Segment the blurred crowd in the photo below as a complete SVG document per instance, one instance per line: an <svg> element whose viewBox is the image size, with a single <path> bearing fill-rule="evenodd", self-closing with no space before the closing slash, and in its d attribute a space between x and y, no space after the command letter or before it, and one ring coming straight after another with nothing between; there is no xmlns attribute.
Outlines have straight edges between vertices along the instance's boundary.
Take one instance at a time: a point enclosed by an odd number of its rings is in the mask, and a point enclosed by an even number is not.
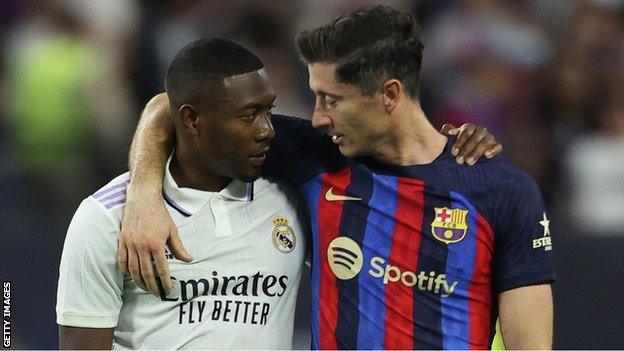
<svg viewBox="0 0 624 351"><path fill-rule="evenodd" d="M56 348L54 307L58 266L65 230L78 203L114 176L127 170L127 152L141 109L151 96L162 91L165 71L174 54L187 43L202 36L223 36L249 47L262 58L278 95L276 112L310 118L313 101L307 86L307 73L295 53L294 38L299 31L323 23L338 14L365 5L384 4L412 12L420 19L425 47L421 99L424 110L436 126L471 122L485 126L504 144L504 157L533 175L539 183L554 222L555 244L563 247L557 257L559 275L556 308L565 307L557 316L556 347L592 347L577 340L624 348L624 312L621 302L606 299L599 336L580 339L573 324L558 316L571 316L574 305L587 303L568 289L593 294L602 289L580 288L582 276L624 281L624 255L616 254L624 240L624 0L423 0L419 1L327 0L178 0L0 0L0 222L0 252L2 259L1 278L15 281L14 346L28 348ZM597 259L582 261L580 250L591 246ZM623 291L622 283L603 287L613 293Z"/></svg>

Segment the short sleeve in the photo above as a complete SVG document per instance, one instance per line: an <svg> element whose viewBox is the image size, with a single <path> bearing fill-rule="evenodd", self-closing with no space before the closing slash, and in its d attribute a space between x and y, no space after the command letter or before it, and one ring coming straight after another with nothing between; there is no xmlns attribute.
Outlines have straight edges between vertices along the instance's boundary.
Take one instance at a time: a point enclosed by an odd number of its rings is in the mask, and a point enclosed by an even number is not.
<svg viewBox="0 0 624 351"><path fill-rule="evenodd" d="M122 303L122 296L124 276L118 268L116 261L116 253L120 224L101 205L91 198L88 198L81 203L70 224L65 241L60 265L56 307L57 319L57 324L65 326L93 328L112 328L116 326Z"/></svg>
<svg viewBox="0 0 624 351"><path fill-rule="evenodd" d="M495 226L494 275L496 292L501 292L519 287L553 282L555 278L552 250L552 244L550 222L539 188L533 179L524 172L508 180L497 204L498 210L498 216Z"/></svg>

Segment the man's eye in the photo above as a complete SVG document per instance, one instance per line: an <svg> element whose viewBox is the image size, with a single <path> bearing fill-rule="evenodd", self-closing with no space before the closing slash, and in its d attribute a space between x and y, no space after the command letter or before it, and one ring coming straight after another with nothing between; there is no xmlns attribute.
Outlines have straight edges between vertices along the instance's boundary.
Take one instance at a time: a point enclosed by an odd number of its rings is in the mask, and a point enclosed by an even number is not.
<svg viewBox="0 0 624 351"><path fill-rule="evenodd" d="M246 122L253 122L255 118L256 113L251 113L253 114L246 115L241 117L242 120Z"/></svg>
<svg viewBox="0 0 624 351"><path fill-rule="evenodd" d="M243 121L248 122L252 122L256 119L260 117L270 117L271 115L272 110L274 106L270 105L265 108L258 109L246 115L244 115L240 117Z"/></svg>
<svg viewBox="0 0 624 351"><path fill-rule="evenodd" d="M327 99L326 97L325 101L327 106L330 107L336 107L336 106L338 102L338 100L331 99Z"/></svg>

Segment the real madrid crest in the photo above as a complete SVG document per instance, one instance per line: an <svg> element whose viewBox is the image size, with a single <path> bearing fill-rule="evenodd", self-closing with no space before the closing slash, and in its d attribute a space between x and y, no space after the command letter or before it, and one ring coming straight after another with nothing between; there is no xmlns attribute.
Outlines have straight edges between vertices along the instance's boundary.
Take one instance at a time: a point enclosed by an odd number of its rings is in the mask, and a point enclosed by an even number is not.
<svg viewBox="0 0 624 351"><path fill-rule="evenodd" d="M464 238L468 227L467 225L466 218L468 214L468 210L465 210L442 207L442 208L435 207L435 217L431 224L433 237L438 240L447 244L459 242Z"/></svg>
<svg viewBox="0 0 624 351"><path fill-rule="evenodd" d="M273 220L275 227L272 232L272 241L277 250L283 253L289 253L293 251L295 247L296 243L296 239L295 234L293 230L288 224L288 220L283 217L278 217Z"/></svg>

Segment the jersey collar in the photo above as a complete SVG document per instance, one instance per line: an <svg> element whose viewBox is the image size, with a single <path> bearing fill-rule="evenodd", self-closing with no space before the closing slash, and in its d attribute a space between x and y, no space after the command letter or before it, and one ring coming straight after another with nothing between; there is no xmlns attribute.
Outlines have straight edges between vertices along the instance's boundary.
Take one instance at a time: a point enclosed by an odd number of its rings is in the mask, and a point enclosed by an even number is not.
<svg viewBox="0 0 624 351"><path fill-rule="evenodd" d="M163 194L165 201L179 212L187 216L193 215L206 205L206 203L215 197L220 197L243 202L252 201L254 192L253 187L253 182L249 183L245 183L237 179L233 179L228 186L219 192L213 192L205 191L184 187L179 187L172 175L170 171L170 165L173 154L171 154L166 164L163 185Z"/></svg>

